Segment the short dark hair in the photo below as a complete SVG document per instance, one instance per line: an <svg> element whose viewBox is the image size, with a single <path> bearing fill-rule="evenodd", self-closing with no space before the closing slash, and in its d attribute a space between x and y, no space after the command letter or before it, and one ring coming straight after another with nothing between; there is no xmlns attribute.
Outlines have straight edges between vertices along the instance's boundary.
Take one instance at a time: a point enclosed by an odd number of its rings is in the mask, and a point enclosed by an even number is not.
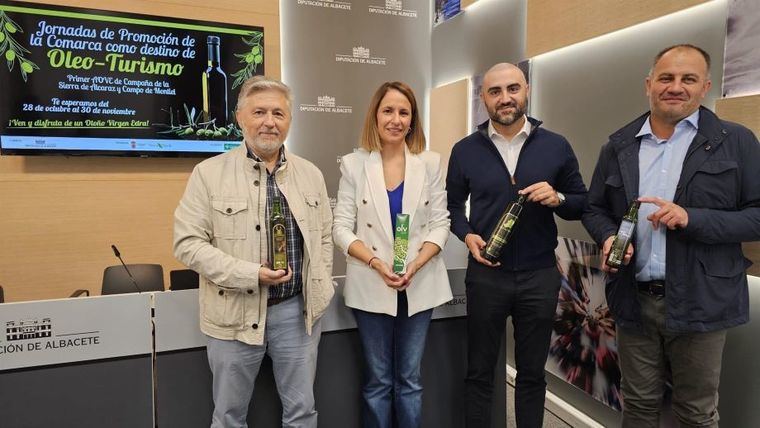
<svg viewBox="0 0 760 428"><path fill-rule="evenodd" d="M652 68L654 68L661 58L667 53L672 50L679 49L691 49L696 51L701 54L705 62L707 67L707 71L708 75L710 70L711 64L711 59L709 54L703 49L697 46L690 44L686 43L684 44L678 44L667 47L659 52L654 58Z"/></svg>

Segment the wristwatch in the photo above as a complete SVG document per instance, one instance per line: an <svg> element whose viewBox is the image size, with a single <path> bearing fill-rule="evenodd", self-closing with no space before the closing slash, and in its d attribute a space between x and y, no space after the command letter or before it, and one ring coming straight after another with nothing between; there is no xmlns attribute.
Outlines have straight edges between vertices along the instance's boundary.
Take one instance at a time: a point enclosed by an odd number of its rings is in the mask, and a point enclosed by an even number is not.
<svg viewBox="0 0 760 428"><path fill-rule="evenodd" d="M559 202L558 206L563 205L566 201L566 196L562 193L557 191L556 194L558 198Z"/></svg>

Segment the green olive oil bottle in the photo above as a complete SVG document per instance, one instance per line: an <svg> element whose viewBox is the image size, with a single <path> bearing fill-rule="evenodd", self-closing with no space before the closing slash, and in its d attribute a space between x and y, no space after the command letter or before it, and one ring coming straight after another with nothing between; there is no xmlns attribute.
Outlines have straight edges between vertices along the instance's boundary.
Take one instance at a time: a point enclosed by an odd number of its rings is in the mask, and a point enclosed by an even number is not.
<svg viewBox="0 0 760 428"><path fill-rule="evenodd" d="M399 213L396 217L396 224L394 236L394 248L393 269L394 273L399 274L405 273L406 261L408 248L409 226L409 215Z"/></svg>
<svg viewBox="0 0 760 428"><path fill-rule="evenodd" d="M507 243L518 220L526 198L525 195L519 195L517 200L509 203L506 208L489 239L486 245L481 252L482 257L493 263L497 263L502 249Z"/></svg>
<svg viewBox="0 0 760 428"><path fill-rule="evenodd" d="M272 270L288 270L288 265L286 248L287 246L287 239L285 219L282 213L281 203L279 197L275 197L273 201L273 207L270 219L270 234L272 253Z"/></svg>
<svg viewBox="0 0 760 428"><path fill-rule="evenodd" d="M617 233L614 239L607 258L605 262L607 266L617 269L622 267L627 249L633 238L638 216L638 212L640 205L639 200L634 200L631 204L627 212L623 217Z"/></svg>

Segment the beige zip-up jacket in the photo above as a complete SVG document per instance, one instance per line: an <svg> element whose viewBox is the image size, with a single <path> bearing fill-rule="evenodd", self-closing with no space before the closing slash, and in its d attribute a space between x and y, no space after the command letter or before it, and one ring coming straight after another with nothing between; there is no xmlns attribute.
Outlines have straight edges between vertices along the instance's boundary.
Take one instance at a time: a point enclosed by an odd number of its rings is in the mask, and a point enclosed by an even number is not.
<svg viewBox="0 0 760 428"><path fill-rule="evenodd" d="M267 256L266 185L266 165L248 157L245 143L237 148L199 163L194 169L174 216L174 254L177 259L200 274L199 302L200 306L200 328L203 333L219 339L232 339L254 345L262 344L266 325L267 299L267 286L259 285L258 275L261 264ZM334 293L332 282L332 266L333 250L331 234L332 215L323 175L316 166L306 160L286 151L286 161L278 170L275 177L278 187L285 198L304 239L303 281L304 319L307 331L310 335L312 327L325 311Z"/></svg>

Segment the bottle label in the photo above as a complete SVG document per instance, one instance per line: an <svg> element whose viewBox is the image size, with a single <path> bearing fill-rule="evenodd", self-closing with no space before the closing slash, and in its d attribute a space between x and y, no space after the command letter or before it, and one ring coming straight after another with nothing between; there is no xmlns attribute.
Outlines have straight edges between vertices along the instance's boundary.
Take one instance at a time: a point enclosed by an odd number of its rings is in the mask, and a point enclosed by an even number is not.
<svg viewBox="0 0 760 428"><path fill-rule="evenodd" d="M626 239L626 240L632 236L633 235L633 231L635 227L635 223L625 220L621 223L618 234L618 237L622 237Z"/></svg>
<svg viewBox="0 0 760 428"><path fill-rule="evenodd" d="M507 213L503 222L500 222L490 239L484 251L491 259L495 260L500 256L501 250L507 243L518 217L511 213Z"/></svg>
<svg viewBox="0 0 760 428"><path fill-rule="evenodd" d="M398 274L405 272L407 253L408 249L409 215L407 214L397 214L396 219L396 224L394 240L394 248L393 271Z"/></svg>
<svg viewBox="0 0 760 428"><path fill-rule="evenodd" d="M618 268L622 267L624 260L626 251L628 246L631 241L636 224L629 220L624 219L621 223L617 234L614 239L608 256L606 262L607 265L614 268Z"/></svg>
<svg viewBox="0 0 760 428"><path fill-rule="evenodd" d="M283 224L277 224L272 227L272 249L273 253L272 268L274 270L288 270L286 249L287 241L285 227Z"/></svg>

